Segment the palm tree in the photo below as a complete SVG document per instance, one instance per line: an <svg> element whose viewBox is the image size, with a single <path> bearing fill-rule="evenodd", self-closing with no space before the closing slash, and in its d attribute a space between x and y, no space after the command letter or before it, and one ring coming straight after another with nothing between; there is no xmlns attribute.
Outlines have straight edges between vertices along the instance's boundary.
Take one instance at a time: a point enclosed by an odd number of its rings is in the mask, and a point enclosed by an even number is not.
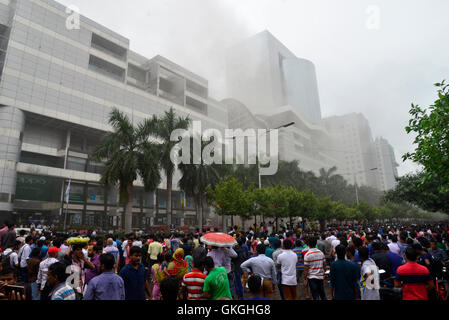
<svg viewBox="0 0 449 320"><path fill-rule="evenodd" d="M177 117L172 106L169 111L166 111L163 117L158 119L157 115L153 117L153 121L154 125L151 132L154 137L160 141L158 148L160 163L160 165L164 172L167 180L167 224L169 227L172 223L172 193L173 177L175 170L175 166L170 157L170 154L172 150L179 141L171 141L171 135L174 130L179 129L183 129L187 130L190 124L191 120L189 117Z"/></svg>
<svg viewBox="0 0 449 320"><path fill-rule="evenodd" d="M155 145L149 141L150 133L153 129L153 122L147 118L135 128L127 116L115 108L111 111L109 118L109 124L113 127L113 132L107 133L102 139L99 145L91 157L96 161L106 161L104 169L101 175L100 183L109 187L119 184L119 204L126 203L125 216L125 231L130 232L132 228L132 205L133 183L139 176L144 184L145 191L154 191L160 183L161 179L159 168L159 155Z"/></svg>
<svg viewBox="0 0 449 320"><path fill-rule="evenodd" d="M214 164L206 165L202 160L200 164L186 164L182 163L178 166L182 173L182 177L179 182L180 189L185 192L186 196L193 197L197 211L198 225L201 232L203 225L203 206L206 194L206 188L209 186L213 187L220 179L220 171L217 167L218 165ZM193 151L194 139L201 139L196 137L191 139L190 145L191 147L191 155L190 159L193 159ZM207 142L203 141L201 143L201 149L202 151L207 144Z"/></svg>

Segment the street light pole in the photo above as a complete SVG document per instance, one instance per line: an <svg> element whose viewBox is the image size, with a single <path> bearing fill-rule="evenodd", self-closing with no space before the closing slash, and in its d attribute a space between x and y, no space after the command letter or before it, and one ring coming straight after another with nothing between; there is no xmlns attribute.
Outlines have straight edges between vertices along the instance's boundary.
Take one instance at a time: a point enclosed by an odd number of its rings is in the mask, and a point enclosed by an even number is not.
<svg viewBox="0 0 449 320"><path fill-rule="evenodd" d="M258 135L258 139L264 134L271 132L273 130L290 127L291 126L295 124L295 122L291 122L280 126L276 128L270 129L266 132L265 132L260 135ZM262 187L261 183L260 164L259 158L257 158L258 170L258 175L259 189L263 188ZM256 215L255 217L255 224L257 228L257 224ZM264 222L264 217L262 214L262 222ZM235 136L231 138L234 140L237 138Z"/></svg>
<svg viewBox="0 0 449 320"><path fill-rule="evenodd" d="M356 172L357 173L353 173L353 177L355 186L355 192L357 205L359 205L358 187L357 185L356 174L362 173L370 171L374 171L378 169L377 166L376 168L372 168L368 170Z"/></svg>
<svg viewBox="0 0 449 320"><path fill-rule="evenodd" d="M269 129L268 131L263 133L264 134L271 132L273 130L281 129L282 128L286 128L291 126L295 124L295 122L291 122L286 124L285 124L273 129ZM260 164L260 162L258 158L258 171L259 185L259 189L261 189L262 188L261 183ZM262 221L264 224L264 215L262 215ZM260 135L259 134L258 139L262 136Z"/></svg>

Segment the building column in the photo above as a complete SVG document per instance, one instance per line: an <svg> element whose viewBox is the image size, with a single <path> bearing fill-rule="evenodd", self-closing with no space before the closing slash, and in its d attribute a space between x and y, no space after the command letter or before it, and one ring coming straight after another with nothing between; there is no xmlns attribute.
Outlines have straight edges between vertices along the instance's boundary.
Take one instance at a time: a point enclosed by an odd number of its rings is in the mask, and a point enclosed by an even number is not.
<svg viewBox="0 0 449 320"><path fill-rule="evenodd" d="M15 196L17 177L17 172L16 170L17 164L20 160L23 133L25 125L25 115L23 111L15 107L5 106L0 107L0 212L2 217L9 218L13 210L13 204Z"/></svg>

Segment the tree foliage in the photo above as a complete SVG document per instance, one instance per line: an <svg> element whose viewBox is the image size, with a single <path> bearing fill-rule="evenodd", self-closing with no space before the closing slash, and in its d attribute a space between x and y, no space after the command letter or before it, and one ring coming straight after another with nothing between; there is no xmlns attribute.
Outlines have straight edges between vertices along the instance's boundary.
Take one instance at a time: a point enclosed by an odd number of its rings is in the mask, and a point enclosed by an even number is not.
<svg viewBox="0 0 449 320"><path fill-rule="evenodd" d="M440 184L439 188L445 193L449 193L449 85L443 81L434 85L438 88L438 99L427 110L413 104L409 112L412 117L409 121L409 125L405 129L408 134L413 133L416 135L414 142L417 145L415 151L404 154L403 160L411 160L420 164L425 168L420 177L422 183L434 182L438 181Z"/></svg>
<svg viewBox="0 0 449 320"><path fill-rule="evenodd" d="M160 158L159 153L155 144L149 141L150 132L154 130L154 121L146 119L135 128L128 117L117 109L114 108L111 112L109 118L109 124L114 128L112 132L106 134L102 139L99 145L92 155L92 159L96 161L105 161L105 166L101 176L100 183L108 187L112 186L119 185L119 201L121 204L126 203L125 216L125 231L130 233L132 225L132 203L133 183L139 176L143 183L146 191L152 191L156 189L161 180L159 165Z"/></svg>

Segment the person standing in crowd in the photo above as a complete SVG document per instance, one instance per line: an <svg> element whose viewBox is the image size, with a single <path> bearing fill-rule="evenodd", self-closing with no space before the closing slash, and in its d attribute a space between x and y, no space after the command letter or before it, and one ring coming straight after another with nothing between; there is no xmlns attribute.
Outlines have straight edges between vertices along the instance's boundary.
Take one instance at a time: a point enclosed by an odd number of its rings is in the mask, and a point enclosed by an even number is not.
<svg viewBox="0 0 449 320"><path fill-rule="evenodd" d="M40 253L40 249L38 248L34 248L31 253L30 257L27 261L27 265L28 283L30 283L32 293L32 300L40 300L39 287L38 289L37 279L39 271L39 267L41 260L39 259Z"/></svg>
<svg viewBox="0 0 449 320"><path fill-rule="evenodd" d="M160 291L161 289L161 296L162 300L167 301L176 301L178 297L179 289L179 281L173 277L169 277L161 281L161 285Z"/></svg>
<svg viewBox="0 0 449 320"><path fill-rule="evenodd" d="M208 246L208 250L207 256L209 256L213 259L214 263L214 266L217 267L225 266L226 263L225 252L219 248L214 246Z"/></svg>
<svg viewBox="0 0 449 320"><path fill-rule="evenodd" d="M372 243L372 246L373 254L371 257L375 263L378 268L384 270L385 272L381 274L380 275L380 281L383 281L391 277L391 270L392 268L390 260L385 252L383 247L384 245L383 243L376 241Z"/></svg>
<svg viewBox="0 0 449 320"><path fill-rule="evenodd" d="M277 263L277 257L283 252L281 240L277 238L273 241L273 247L275 250L272 255L273 259L272 259L275 265L276 271L276 281L272 281L276 283L277 283L280 295L282 300L285 300L282 283L282 275L280 266ZM274 292L274 287L273 290Z"/></svg>
<svg viewBox="0 0 449 320"><path fill-rule="evenodd" d="M27 261L29 258L31 254L31 245L33 241L32 237L28 235L25 239L24 244L20 249L18 254L19 258L20 270L20 278L23 282L27 283L28 281L28 270Z"/></svg>
<svg viewBox="0 0 449 320"><path fill-rule="evenodd" d="M264 241L264 244L266 248L265 253L266 256L272 259L272 254L274 253L274 249L272 248L270 243L268 239Z"/></svg>
<svg viewBox="0 0 449 320"><path fill-rule="evenodd" d="M69 247L64 258L66 265L70 267L70 274L74 276L73 281L74 281L73 285L76 287L74 289L77 296L77 299L81 299L85 288L85 283L86 269L94 269L95 267L86 257L83 252L84 244L75 244Z"/></svg>
<svg viewBox="0 0 449 320"><path fill-rule="evenodd" d="M99 275L101 271L100 266L100 255L101 255L103 251L103 247L99 245L95 245L91 250L90 248L89 256L90 262L93 264L94 268L86 270L86 274L85 281L86 285L89 284L90 280Z"/></svg>
<svg viewBox="0 0 449 320"><path fill-rule="evenodd" d="M37 279L37 283L41 292L40 293L41 300L49 300L51 289L52 291L51 283L47 284L47 280L49 267L53 264L58 262L56 257L59 250L55 247L50 247L48 251L48 257L41 262L39 266L39 271Z"/></svg>
<svg viewBox="0 0 449 320"><path fill-rule="evenodd" d="M52 288L49 294L49 300L76 300L76 296L75 292L72 287L70 287L66 282L69 275L66 272L66 264L57 261L55 257L56 262L50 265L48 269L47 279L50 288Z"/></svg>
<svg viewBox="0 0 449 320"><path fill-rule="evenodd" d="M391 238L391 242L389 243L388 244L389 249L391 252L396 254L400 256L401 254L401 250L398 244L398 239L397 235L392 235Z"/></svg>
<svg viewBox="0 0 449 320"><path fill-rule="evenodd" d="M397 268L403 264L402 261L402 259L400 255L389 250L390 247L388 245L384 245L383 249L386 254L388 259L389 259L391 267L391 276L395 277L396 275Z"/></svg>
<svg viewBox="0 0 449 320"><path fill-rule="evenodd" d="M307 279L304 285L309 285L311 294L314 300L327 300L326 295L324 289L324 274L326 266L324 254L320 250L316 248L317 238L315 237L309 237L307 241L309 248L306 253L304 257L305 272L305 279Z"/></svg>
<svg viewBox="0 0 449 320"><path fill-rule="evenodd" d="M335 249L337 257L337 261L331 263L329 276L330 280L331 296L331 300L358 300L359 283L358 285L360 272L358 266L355 264L345 260L345 256L347 251L345 246L339 244Z"/></svg>
<svg viewBox="0 0 449 320"><path fill-rule="evenodd" d="M154 300L160 300L160 284L163 279L163 275L162 264L164 260L164 256L163 253L159 253L157 257L157 262L152 265L151 269L152 283L153 283L152 298Z"/></svg>
<svg viewBox="0 0 449 320"><path fill-rule="evenodd" d="M235 287L233 283L234 281L234 275L232 271L232 259L234 259L238 256L234 249L229 247L225 247L227 248L220 248L220 249L223 253L224 258L224 262L223 266L226 270L229 282L229 286L231 291L231 295L234 296L235 294Z"/></svg>
<svg viewBox="0 0 449 320"><path fill-rule="evenodd" d="M114 269L116 262L116 260L112 254L101 254L99 257L99 262L101 273L100 275L94 277L88 282L87 287L83 300L125 300L125 288L123 279L119 276L114 273Z"/></svg>
<svg viewBox="0 0 449 320"><path fill-rule="evenodd" d="M157 256L163 252L163 248L161 243L160 242L160 237L158 236L156 237L155 237L153 242L151 243L150 244L148 248L149 262L149 267L151 268L153 264L157 263Z"/></svg>
<svg viewBox="0 0 449 320"><path fill-rule="evenodd" d="M15 279L17 280L19 268L19 260L17 251L19 250L20 242L16 240L16 241L12 243L1 253L2 261L2 267L3 273L7 274L12 273Z"/></svg>
<svg viewBox="0 0 449 320"><path fill-rule="evenodd" d="M205 268L208 273L206 278L204 282L203 290L204 298L209 299L216 300L224 297L229 299L233 299L232 298L229 286L229 282L227 276L226 269L223 267L215 267L213 259L208 255L204 260L204 264Z"/></svg>
<svg viewBox="0 0 449 320"><path fill-rule="evenodd" d="M119 274L122 278L124 282L125 288L125 300L147 300L145 293L151 298L151 293L147 279L148 279L144 265L141 262L142 253L140 247L132 247L129 252L129 256L130 262L122 268Z"/></svg>
<svg viewBox="0 0 449 320"><path fill-rule="evenodd" d="M7 230L1 229L4 230L1 234L0 242L1 244L1 250L3 253L6 249L10 248L15 245L16 241L16 232L13 223L9 223L6 225L7 229Z"/></svg>
<svg viewBox="0 0 449 320"><path fill-rule="evenodd" d="M170 240L170 242L171 252L173 253L180 247L181 243L180 239L177 237L179 236L178 233L174 233L176 234L173 234Z"/></svg>
<svg viewBox="0 0 449 320"><path fill-rule="evenodd" d="M184 299L191 300L203 300L203 288L206 276L202 271L204 268L204 258L201 258L201 256L194 255L192 265L193 263L193 270L189 273L186 274L183 278L182 284L183 292Z"/></svg>
<svg viewBox="0 0 449 320"><path fill-rule="evenodd" d="M271 300L272 298L276 283L276 269L275 264L273 260L265 256L265 244L260 244L256 247L257 255L249 259L242 263L241 266L243 273L259 275L263 280L262 287L263 296Z"/></svg>
<svg viewBox="0 0 449 320"><path fill-rule="evenodd" d="M428 292L434 288L434 284L427 268L417 263L418 253L411 247L406 249L405 256L407 263L397 269L395 281L395 287L402 288L402 300L428 300Z"/></svg>
<svg viewBox="0 0 449 320"><path fill-rule="evenodd" d="M361 292L361 300L380 300L379 288L380 288L379 270L374 261L369 256L369 251L367 247L361 247L359 250L359 256L362 262L361 271L361 286L360 284Z"/></svg>
<svg viewBox="0 0 449 320"><path fill-rule="evenodd" d="M280 265L282 274L282 282L284 294L286 300L298 300L297 282L297 278L296 265L298 261L298 257L296 253L292 251L293 242L288 240L283 243L284 247L284 251L277 257L277 264Z"/></svg>
<svg viewBox="0 0 449 320"><path fill-rule="evenodd" d="M114 247L114 242L112 238L108 238L106 242L106 247L103 249L103 253L108 254L108 253L112 255L114 258L115 263L114 266L114 272L117 273L118 273L118 269L120 260L120 255L119 250L115 245Z"/></svg>
<svg viewBox="0 0 449 320"><path fill-rule="evenodd" d="M236 296L239 300L243 300L244 296L244 291L242 283L242 279L243 271L241 268L241 264L245 261L247 260L246 254L244 249L242 247L244 241L241 237L237 239L237 244L234 249L237 255L237 257L232 259L232 263L234 267L233 276L233 287L235 288L235 292Z"/></svg>

